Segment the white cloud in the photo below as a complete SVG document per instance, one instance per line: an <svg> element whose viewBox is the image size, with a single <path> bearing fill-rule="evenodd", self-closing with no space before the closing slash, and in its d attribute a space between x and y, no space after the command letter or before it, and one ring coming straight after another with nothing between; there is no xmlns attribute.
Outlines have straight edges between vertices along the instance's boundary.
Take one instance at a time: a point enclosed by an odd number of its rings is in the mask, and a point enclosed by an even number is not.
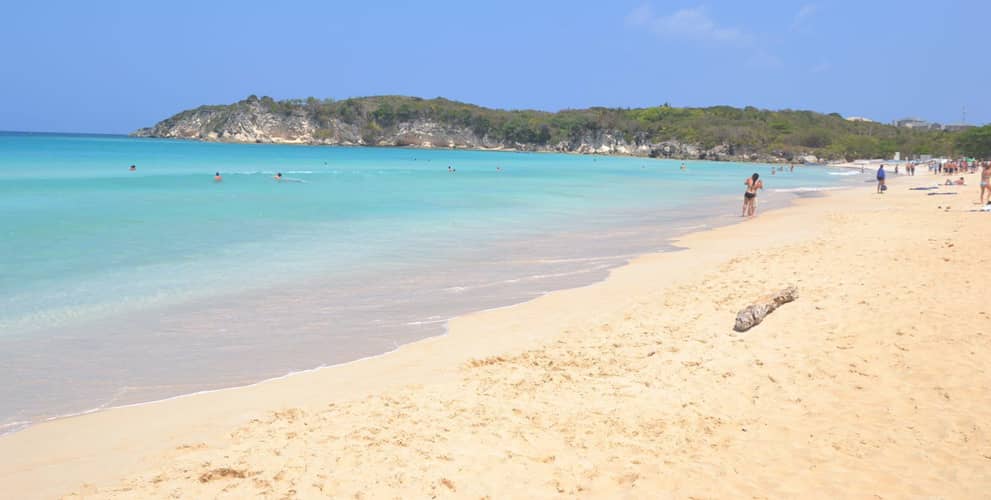
<svg viewBox="0 0 991 500"><path fill-rule="evenodd" d="M703 6L681 9L668 15L655 15L649 5L644 4L630 12L626 19L628 24L644 27L659 36L668 38L745 46L750 45L753 40L749 34L738 28L718 25L710 16L707 9Z"/></svg>
<svg viewBox="0 0 991 500"><path fill-rule="evenodd" d="M799 29L818 11L818 6L814 4L804 4L795 16L790 30L794 31Z"/></svg>
<svg viewBox="0 0 991 500"><path fill-rule="evenodd" d="M832 67L830 63L823 61L808 70L812 73L821 73L829 71Z"/></svg>
<svg viewBox="0 0 991 500"><path fill-rule="evenodd" d="M671 40L677 40L724 47L728 46L739 49L733 57L739 57L744 67L755 69L778 69L785 65L775 54L769 52L757 36L740 27L720 25L713 18L705 6L681 9L666 15L656 15L649 4L644 4L630 12L626 17L627 24L649 31L659 37Z"/></svg>

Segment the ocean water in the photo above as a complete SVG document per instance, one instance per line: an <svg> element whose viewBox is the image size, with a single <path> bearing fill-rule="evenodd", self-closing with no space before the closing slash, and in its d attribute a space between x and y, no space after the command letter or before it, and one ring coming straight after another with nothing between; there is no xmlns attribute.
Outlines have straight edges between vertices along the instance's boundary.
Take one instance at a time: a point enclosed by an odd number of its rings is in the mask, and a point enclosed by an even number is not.
<svg viewBox="0 0 991 500"><path fill-rule="evenodd" d="M0 133L0 376L0 433L47 418L237 385L386 352L402 344L442 333L447 319L467 312L521 302L552 290L591 283L639 253L668 250L673 235L737 220L745 176L761 172L767 188L759 197L764 208L813 191L863 183L860 175L838 175L818 167L801 167L772 176L767 165L701 162L668 161L638 158L468 151L218 144L108 136Z"/></svg>

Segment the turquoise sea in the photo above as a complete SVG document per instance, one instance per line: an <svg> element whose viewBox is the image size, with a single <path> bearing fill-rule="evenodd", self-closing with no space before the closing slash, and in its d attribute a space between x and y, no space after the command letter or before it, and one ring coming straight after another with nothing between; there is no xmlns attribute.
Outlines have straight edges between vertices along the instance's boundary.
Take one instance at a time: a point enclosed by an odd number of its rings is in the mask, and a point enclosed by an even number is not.
<svg viewBox="0 0 991 500"><path fill-rule="evenodd" d="M470 151L217 144L114 136L0 133L0 381L0 433L47 418L237 385L386 352L403 343L442 333L447 319L471 311L517 303L555 289L592 283L636 254L669 249L670 236L738 220L744 178L757 171L766 179L760 207L782 205L797 195L862 182L861 175L839 175L818 167L801 167L772 176L768 165L702 162L657 160L640 158Z"/></svg>

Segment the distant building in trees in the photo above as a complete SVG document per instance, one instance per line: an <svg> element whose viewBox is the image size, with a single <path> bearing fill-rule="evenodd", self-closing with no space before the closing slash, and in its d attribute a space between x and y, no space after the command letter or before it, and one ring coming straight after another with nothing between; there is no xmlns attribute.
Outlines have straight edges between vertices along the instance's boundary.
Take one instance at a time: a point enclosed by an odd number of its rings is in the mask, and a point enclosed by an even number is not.
<svg viewBox="0 0 991 500"><path fill-rule="evenodd" d="M955 124L948 124L943 127L943 130L954 132L952 131L959 131L968 129L976 127L974 125L963 123L957 123Z"/></svg>
<svg viewBox="0 0 991 500"><path fill-rule="evenodd" d="M899 120L895 120L892 124L898 127L914 129L929 129L933 128L933 124L927 121L917 118L904 118Z"/></svg>

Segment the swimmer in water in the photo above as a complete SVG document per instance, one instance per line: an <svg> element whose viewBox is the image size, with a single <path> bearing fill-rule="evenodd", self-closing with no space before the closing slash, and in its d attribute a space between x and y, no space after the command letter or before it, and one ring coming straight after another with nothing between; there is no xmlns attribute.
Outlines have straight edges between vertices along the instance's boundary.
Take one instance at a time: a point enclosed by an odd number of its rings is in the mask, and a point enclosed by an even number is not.
<svg viewBox="0 0 991 500"><path fill-rule="evenodd" d="M276 181L282 181L282 173L280 172L273 177Z"/></svg>
<svg viewBox="0 0 991 500"><path fill-rule="evenodd" d="M215 173L214 180L216 182L220 182L222 181L222 177L219 171Z"/></svg>
<svg viewBox="0 0 991 500"><path fill-rule="evenodd" d="M136 166L132 164L129 168L129 171L136 171Z"/></svg>
<svg viewBox="0 0 991 500"><path fill-rule="evenodd" d="M684 163L681 163L680 170L684 171L685 169L686 171L686 167Z"/></svg>

